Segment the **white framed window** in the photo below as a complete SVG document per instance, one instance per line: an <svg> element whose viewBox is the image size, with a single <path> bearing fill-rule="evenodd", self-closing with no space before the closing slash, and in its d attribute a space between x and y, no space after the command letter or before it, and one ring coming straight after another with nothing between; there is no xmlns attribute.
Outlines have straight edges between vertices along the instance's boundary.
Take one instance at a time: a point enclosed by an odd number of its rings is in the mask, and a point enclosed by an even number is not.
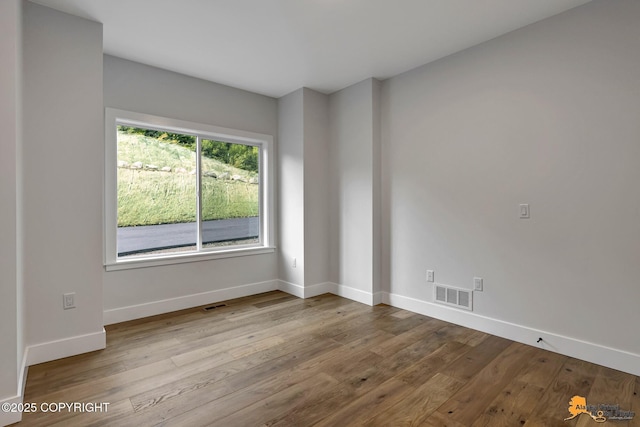
<svg viewBox="0 0 640 427"><path fill-rule="evenodd" d="M263 253L274 252L273 173L272 136L122 110L107 108L105 114L105 222L104 226L105 248L104 264L107 270L142 267Z"/></svg>

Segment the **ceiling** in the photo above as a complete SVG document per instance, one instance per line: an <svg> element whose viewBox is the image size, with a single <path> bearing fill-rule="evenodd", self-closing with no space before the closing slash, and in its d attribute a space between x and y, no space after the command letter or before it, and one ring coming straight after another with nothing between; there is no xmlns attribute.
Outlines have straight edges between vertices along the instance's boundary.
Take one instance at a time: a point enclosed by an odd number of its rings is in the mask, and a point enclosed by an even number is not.
<svg viewBox="0 0 640 427"><path fill-rule="evenodd" d="M105 53L273 97L279 97L304 86L325 93L330 93L370 77L385 79L590 1L586 0L31 0L37 3L103 23Z"/></svg>

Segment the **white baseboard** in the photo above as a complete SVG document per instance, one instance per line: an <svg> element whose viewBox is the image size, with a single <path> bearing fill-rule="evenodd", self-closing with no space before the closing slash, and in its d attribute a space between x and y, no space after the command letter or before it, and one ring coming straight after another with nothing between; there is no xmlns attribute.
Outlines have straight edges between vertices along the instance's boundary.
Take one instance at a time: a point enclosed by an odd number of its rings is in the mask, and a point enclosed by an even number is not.
<svg viewBox="0 0 640 427"><path fill-rule="evenodd" d="M495 319L473 313L425 301L390 293L383 292L382 298L383 302L392 306L435 318L529 345L626 372L636 375L640 375L640 355L561 335ZM537 343L538 338L543 338L541 342Z"/></svg>
<svg viewBox="0 0 640 427"><path fill-rule="evenodd" d="M0 404L19 405L23 403L24 394L29 366L79 354L106 348L106 333L103 328L102 331L63 339L34 345L27 347L24 352L21 369L20 369L17 388L17 395L0 401ZM22 421L22 413L17 411L13 412L0 411L0 426L5 426Z"/></svg>
<svg viewBox="0 0 640 427"><path fill-rule="evenodd" d="M184 296L114 309L105 310L103 314L103 323L107 325L157 315L227 300L277 290L279 286L277 279L268 281L261 282Z"/></svg>
<svg viewBox="0 0 640 427"><path fill-rule="evenodd" d="M368 305L376 305L382 302L383 297L381 292L374 294L354 288L330 282L325 282L309 286L303 286L280 280L278 288L280 290L301 298L309 298L326 293L330 293Z"/></svg>
<svg viewBox="0 0 640 427"><path fill-rule="evenodd" d="M18 411L12 412L5 412L3 409L0 413L0 426L7 426L11 424L16 423L22 420L22 413ZM3 407L8 404L9 405L15 405L17 406L23 403L23 395L18 395L0 401L0 403ZM11 406L8 407L11 409Z"/></svg>
<svg viewBox="0 0 640 427"><path fill-rule="evenodd" d="M24 392L26 384L28 370L27 357L27 352L25 351L23 355L22 363L18 380L17 389L17 394L13 396L0 401L0 405L8 404L11 405L18 405L23 403ZM10 412L0 411L0 426L5 426L16 423L22 420L22 413L17 411L15 412Z"/></svg>
<svg viewBox="0 0 640 427"><path fill-rule="evenodd" d="M28 376L29 365L27 360L28 356L28 352L26 348L23 355L23 357L20 371L20 375L18 381L18 391L17 396L24 396L24 393Z"/></svg>
<svg viewBox="0 0 640 427"><path fill-rule="evenodd" d="M334 283L329 282L321 283L305 287L304 292L304 298L309 298L324 294L329 293L335 294L336 289L338 285Z"/></svg>
<svg viewBox="0 0 640 427"><path fill-rule="evenodd" d="M282 291L299 298L305 298L305 290L304 286L299 285L281 280L278 280L278 290Z"/></svg>
<svg viewBox="0 0 640 427"><path fill-rule="evenodd" d="M26 365L29 366L50 361L80 354L103 349L106 347L106 333L103 328L102 331L63 339L29 346L26 350Z"/></svg>
<svg viewBox="0 0 640 427"><path fill-rule="evenodd" d="M301 298L309 298L328 293L336 294L336 289L337 285L334 283L326 282L308 286L304 286L281 280L279 280L278 290L279 290Z"/></svg>
<svg viewBox="0 0 640 427"><path fill-rule="evenodd" d="M372 305L378 305L384 303L384 298L385 292L375 292L372 296Z"/></svg>
<svg viewBox="0 0 640 427"><path fill-rule="evenodd" d="M374 294L344 285L336 285L336 290L335 294L358 302L372 306L374 305Z"/></svg>

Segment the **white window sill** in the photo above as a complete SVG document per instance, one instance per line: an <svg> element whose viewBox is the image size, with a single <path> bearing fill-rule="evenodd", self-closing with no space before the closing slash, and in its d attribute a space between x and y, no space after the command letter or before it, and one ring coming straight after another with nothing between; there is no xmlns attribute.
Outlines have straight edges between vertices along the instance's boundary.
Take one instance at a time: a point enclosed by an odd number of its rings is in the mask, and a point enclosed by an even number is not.
<svg viewBox="0 0 640 427"><path fill-rule="evenodd" d="M229 249L218 251L190 253L154 256L144 256L128 258L105 264L105 271L112 271L141 268L169 265L203 261L254 255L266 254L275 252L275 247L264 247Z"/></svg>

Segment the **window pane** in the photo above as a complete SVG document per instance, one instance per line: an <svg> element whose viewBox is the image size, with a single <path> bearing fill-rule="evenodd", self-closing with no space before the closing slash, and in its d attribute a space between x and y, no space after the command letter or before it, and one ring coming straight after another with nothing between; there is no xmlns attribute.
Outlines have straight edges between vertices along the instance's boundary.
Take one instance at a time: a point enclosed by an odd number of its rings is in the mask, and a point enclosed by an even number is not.
<svg viewBox="0 0 640 427"><path fill-rule="evenodd" d="M260 205L259 200L259 148L255 146L202 139L201 144L201 154L202 234L203 247L212 247L260 243L259 228Z"/></svg>
<svg viewBox="0 0 640 427"><path fill-rule="evenodd" d="M197 240L196 175L196 140L194 136L123 126L118 126L117 139L117 200L118 218L117 249L119 257L157 253L168 253L195 249Z"/></svg>

